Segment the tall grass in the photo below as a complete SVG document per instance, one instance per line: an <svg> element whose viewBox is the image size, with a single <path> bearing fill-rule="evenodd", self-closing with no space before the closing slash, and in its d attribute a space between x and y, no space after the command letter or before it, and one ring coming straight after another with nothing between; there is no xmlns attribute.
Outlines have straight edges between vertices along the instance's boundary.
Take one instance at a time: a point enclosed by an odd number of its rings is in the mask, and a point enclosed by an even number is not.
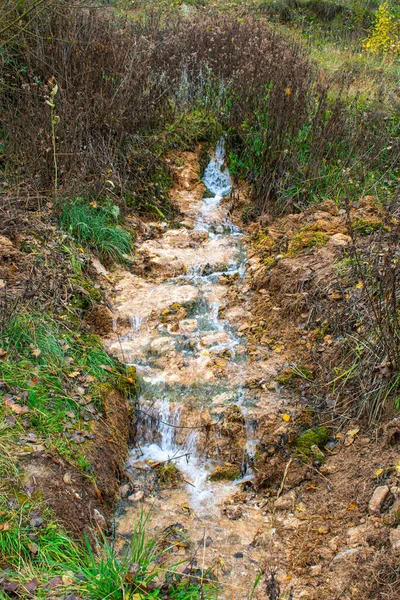
<svg viewBox="0 0 400 600"><path fill-rule="evenodd" d="M132 239L131 234L118 225L119 210L118 206L107 204L100 206L95 202L90 203L81 198L78 198L72 201L63 203L61 208L60 223L63 229L69 232L76 240L102 256L118 262L123 262L130 252L132 244Z"/></svg>

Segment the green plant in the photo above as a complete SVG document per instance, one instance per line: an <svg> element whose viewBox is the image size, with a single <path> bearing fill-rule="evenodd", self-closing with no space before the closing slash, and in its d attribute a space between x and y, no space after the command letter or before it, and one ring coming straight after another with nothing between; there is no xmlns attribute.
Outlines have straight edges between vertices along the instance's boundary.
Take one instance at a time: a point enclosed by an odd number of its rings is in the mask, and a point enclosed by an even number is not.
<svg viewBox="0 0 400 600"><path fill-rule="evenodd" d="M130 233L118 225L119 217L119 210L118 206L107 203L100 205L95 202L90 203L82 198L77 198L69 202L64 202L61 207L60 224L67 231L77 240L102 256L118 262L123 262L126 260L125 256L130 253L132 245L132 237Z"/></svg>

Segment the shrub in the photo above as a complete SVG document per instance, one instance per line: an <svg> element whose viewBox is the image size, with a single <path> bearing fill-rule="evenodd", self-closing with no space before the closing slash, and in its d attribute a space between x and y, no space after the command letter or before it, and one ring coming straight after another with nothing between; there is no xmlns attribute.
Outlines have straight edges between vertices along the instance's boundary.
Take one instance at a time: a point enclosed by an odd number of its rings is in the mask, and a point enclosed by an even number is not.
<svg viewBox="0 0 400 600"><path fill-rule="evenodd" d="M78 198L70 202L64 202L61 209L60 222L62 228L69 232L74 238L84 245L103 256L115 261L123 262L125 259L125 255L129 253L131 249L131 235L125 230L117 225L119 210L118 206L109 204L101 206L94 202L90 203L81 198Z"/></svg>
<svg viewBox="0 0 400 600"><path fill-rule="evenodd" d="M390 8L389 1L384 1L376 12L376 22L374 28L368 37L363 41L363 48L372 53L377 54L385 55L393 58L400 55L400 30L398 21L392 13Z"/></svg>

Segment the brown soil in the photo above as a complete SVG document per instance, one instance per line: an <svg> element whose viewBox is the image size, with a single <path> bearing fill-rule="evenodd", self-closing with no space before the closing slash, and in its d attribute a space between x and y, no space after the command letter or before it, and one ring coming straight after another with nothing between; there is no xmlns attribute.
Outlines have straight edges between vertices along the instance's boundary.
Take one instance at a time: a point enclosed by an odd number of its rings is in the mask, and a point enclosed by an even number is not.
<svg viewBox="0 0 400 600"><path fill-rule="evenodd" d="M66 525L67 529L78 537L89 532L91 526L105 528L107 519L114 508L118 493L118 487L124 475L124 467L127 454L130 429L130 409L127 399L118 392L111 392L104 401L105 417L96 423L94 429L95 438L82 445L87 458L93 469L93 478L86 477L76 468L60 457L44 453L33 454L23 460L21 468L25 485L34 486L36 492L40 492L60 521Z"/></svg>

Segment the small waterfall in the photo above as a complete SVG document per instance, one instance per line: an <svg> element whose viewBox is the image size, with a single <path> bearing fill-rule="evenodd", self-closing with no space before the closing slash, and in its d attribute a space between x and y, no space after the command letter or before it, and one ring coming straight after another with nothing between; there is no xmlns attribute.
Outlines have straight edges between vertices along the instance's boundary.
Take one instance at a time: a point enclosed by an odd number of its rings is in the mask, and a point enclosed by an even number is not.
<svg viewBox="0 0 400 600"><path fill-rule="evenodd" d="M215 461L203 459L198 450L201 439L201 430L180 424L187 400L196 395L205 406L210 401L208 389L199 372L199 383L194 386L187 385L185 389L164 385L162 372L153 376L149 367L142 367L144 387L139 409L141 411L137 428L136 447L132 449L129 464L133 470L137 461L173 462L187 483L187 492L196 511L208 510L216 502L217 488L209 479L210 470L216 466ZM219 318L220 302L217 295L213 293L213 286L218 284L220 278L235 275L243 276L245 272L245 253L241 243L240 231L232 223L226 222L221 206L222 199L230 194L232 187L230 176L225 164L225 141L221 138L216 147L215 154L205 170L203 180L207 189L215 196L204 199L194 229L207 231L209 238L217 244L228 240L236 249L236 260L224 270L209 272L200 264L190 268L187 273L169 281L178 285L182 282L198 287L200 298L190 316L195 327L182 333L159 326L163 336L169 335L180 346L183 360L188 356L200 361L212 353L229 352L232 361L235 357L240 338L231 329L228 323ZM242 472L246 470L253 447L251 428L246 420L248 436L248 447L243 458ZM234 391L240 400L236 403L246 415L243 393L240 389ZM136 331L140 330L143 320L139 317L131 317L131 326ZM224 484L224 491L228 494L234 484ZM222 384L223 389L229 388L229 381ZM202 335L210 340L202 344Z"/></svg>

